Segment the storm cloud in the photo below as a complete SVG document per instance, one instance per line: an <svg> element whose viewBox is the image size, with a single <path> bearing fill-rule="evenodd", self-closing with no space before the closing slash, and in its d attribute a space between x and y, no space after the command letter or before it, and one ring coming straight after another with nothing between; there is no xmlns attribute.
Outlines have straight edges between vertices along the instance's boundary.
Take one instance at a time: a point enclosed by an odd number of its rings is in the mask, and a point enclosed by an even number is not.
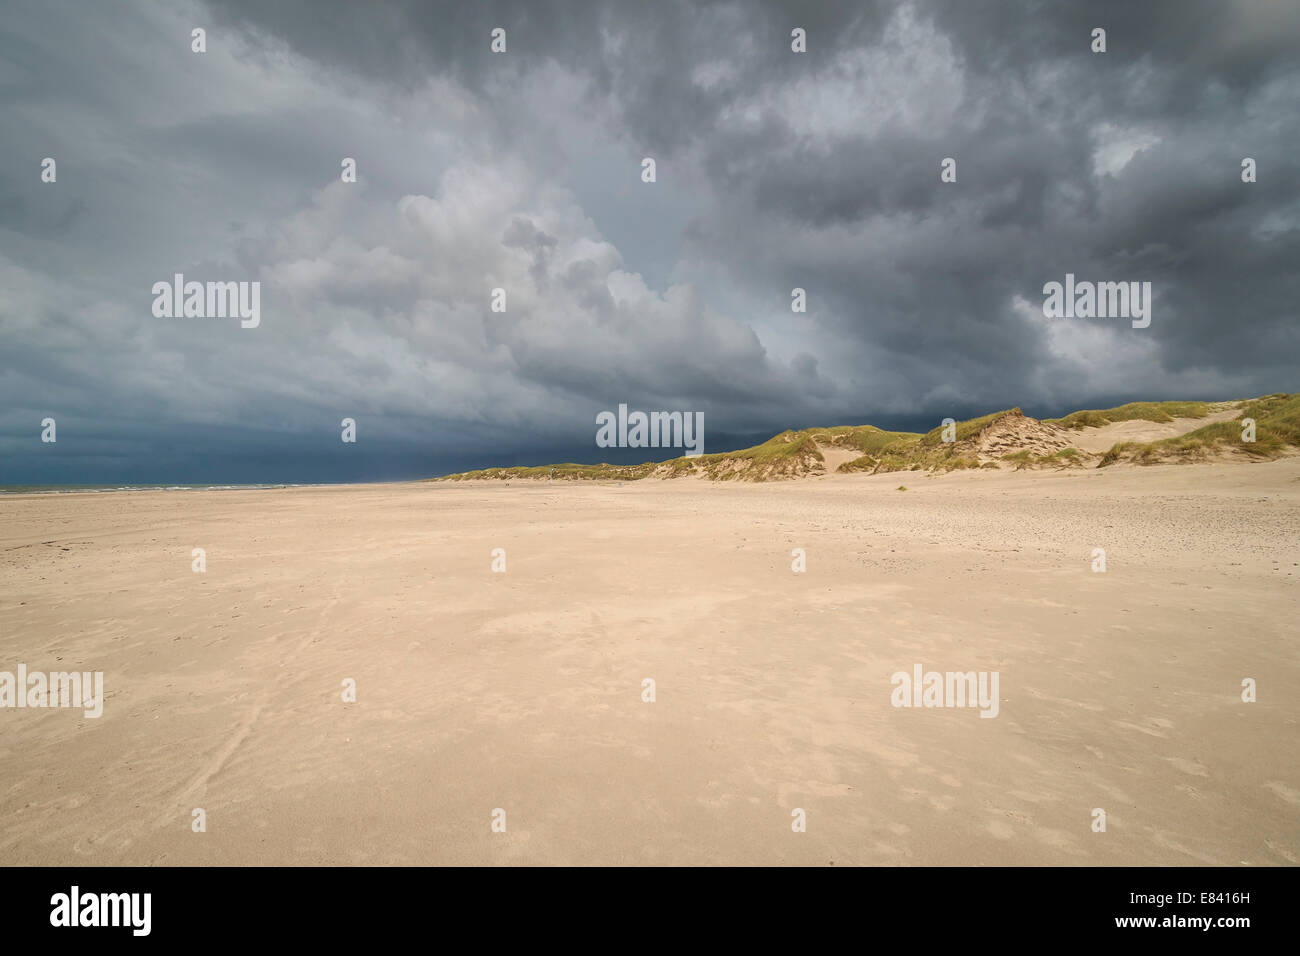
<svg viewBox="0 0 1300 956"><path fill-rule="evenodd" d="M869 422L917 427L1017 404L1040 416L1136 399L1245 397L1297 388L1300 221L1300 6L1268 2L856 3L299 2L214 1L205 3L16 3L0 28L0 481L317 481L409 477L486 464L608 458L594 443L596 413L619 406L704 412L707 450L794 426ZM1155 296L1149 329L1114 320L1044 318L1042 286L1070 273L1089 280L1151 281ZM155 318L150 287L178 273L199 281L260 281L262 321L255 330L221 318ZM356 446L338 441L342 418L357 420ZM58 420L58 444L40 442L40 421ZM356 159L357 183L340 181L342 158ZM807 313L790 311L794 287L807 290ZM506 30L507 52L490 51L492 29ZM191 52L192 29L206 30L206 53ZM791 52L793 29L806 30L807 53ZM43 158L57 160L57 181L41 181ZM490 311L492 289L506 290L506 312ZM1257 182L1242 183L1243 158L1256 160ZM940 182L943 159L956 160L956 182ZM642 182L642 158L655 158L656 182ZM1095 27L1106 29L1106 53L1091 51Z"/></svg>

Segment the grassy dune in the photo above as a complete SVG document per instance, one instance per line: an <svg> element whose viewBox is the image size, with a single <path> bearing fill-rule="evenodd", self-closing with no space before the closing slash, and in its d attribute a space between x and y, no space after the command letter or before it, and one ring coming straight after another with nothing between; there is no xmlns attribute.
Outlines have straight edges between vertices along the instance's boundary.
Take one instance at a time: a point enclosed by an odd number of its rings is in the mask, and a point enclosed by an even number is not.
<svg viewBox="0 0 1300 956"><path fill-rule="evenodd" d="M1300 395L1280 393L1244 403L1236 420L1213 423L1179 436L1146 443L1127 442L1116 444L1102 458L1099 467L1123 461L1147 464L1173 460L1200 460L1215 456L1227 450L1235 450L1256 458L1267 459L1279 457L1289 447L1300 446ZM1248 442L1242 441L1243 421L1246 417L1256 421L1256 441Z"/></svg>
<svg viewBox="0 0 1300 956"><path fill-rule="evenodd" d="M861 453L840 467L841 472L945 471L1000 467L996 461L981 461L974 444L984 431L1006 417L1023 415L1018 407L955 423L955 442L942 442L943 426L921 433L889 431L869 425L786 430L760 444L746 449L630 465L564 463L553 465L496 467L450 475L434 480L533 479L549 478L632 481L648 477L670 478L694 474L716 480L768 481L822 473L825 460L820 447L829 446ZM1100 466L1126 460L1141 463L1211 457L1233 447L1259 459L1279 456L1289 446L1300 446L1300 395L1276 394L1243 404L1240 415L1257 421L1257 442L1242 443L1240 420L1210 424L1181 436L1147 443L1122 442L1103 455ZM1215 408L1208 402L1138 402L1101 410L1083 410L1043 422L1071 431L1134 420L1167 423L1178 418L1206 418ZM1001 455L998 460L1015 468L1078 467L1090 457L1072 447L1046 453L1023 450Z"/></svg>
<svg viewBox="0 0 1300 956"><path fill-rule="evenodd" d="M825 428L799 431L785 431L759 445L735 451L672 459L664 462L651 462L628 466L603 464L591 465L570 464L492 468L446 476L440 480L459 480L526 478L548 478L554 472L555 478L605 480L636 480L653 475L663 478L699 473L715 479L737 478L742 473L750 480L763 480L769 477L791 477L811 469L811 463L824 461L813 437L814 432L831 431Z"/></svg>
<svg viewBox="0 0 1300 956"><path fill-rule="evenodd" d="M1065 428L1078 429L1086 427L1097 427L1122 421L1141 420L1164 423L1179 418L1204 418L1211 412L1210 404L1205 402L1137 402L1103 410L1081 410L1059 419L1047 419L1046 422Z"/></svg>

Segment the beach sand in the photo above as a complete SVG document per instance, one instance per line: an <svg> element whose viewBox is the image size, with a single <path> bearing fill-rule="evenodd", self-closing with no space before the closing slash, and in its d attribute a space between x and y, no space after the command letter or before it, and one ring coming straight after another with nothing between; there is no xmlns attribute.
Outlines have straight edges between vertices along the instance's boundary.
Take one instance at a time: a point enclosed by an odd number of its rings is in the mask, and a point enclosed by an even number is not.
<svg viewBox="0 0 1300 956"><path fill-rule="evenodd" d="M1300 457L1270 462L1062 471L832 476L780 483L425 483L296 489L0 496L0 670L103 670L106 696L100 719L72 709L0 709L0 860L8 864L1295 864L1300 856ZM1000 710L892 707L891 675L917 666L940 671L998 671ZM191 571L192 548L206 549L206 573ZM1242 702L1242 679L1258 681L1257 702ZM794 548L806 549L806 573L791 572ZM1107 572L1092 572L1094 547L1106 549ZM506 572L491 571L493 548L506 549ZM1094 807L1106 810L1106 832L1092 832ZM206 832L192 832L193 809L206 811ZM792 832L793 810L805 810L807 832ZM506 811L506 832L491 831L495 808ZM344 680L356 680L356 703L342 701ZM655 680L655 702L642 702L643 679Z"/></svg>

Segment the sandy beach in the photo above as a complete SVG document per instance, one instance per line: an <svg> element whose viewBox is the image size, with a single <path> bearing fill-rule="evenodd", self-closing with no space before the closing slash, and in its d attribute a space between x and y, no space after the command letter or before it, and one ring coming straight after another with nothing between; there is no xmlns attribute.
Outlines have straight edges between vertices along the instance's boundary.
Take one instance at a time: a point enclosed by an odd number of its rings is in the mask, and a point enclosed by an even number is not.
<svg viewBox="0 0 1300 956"><path fill-rule="evenodd" d="M1029 472L845 475L763 484L700 481L423 483L290 489L0 496L0 669L103 671L103 716L62 708L0 710L0 858L10 864L1130 864L1291 865L1300 857L1300 457L1274 461ZM999 673L999 712L893 707L891 674L914 668ZM1257 701L1242 702L1243 679L1257 680ZM193 548L205 549L206 572L192 571ZM806 572L792 572L793 549L805 549ZM1093 548L1105 549L1106 572L1093 572ZM791 830L796 808L806 812L806 833ZM505 549L506 571L492 571L495 548ZM495 809L505 810L506 832L492 832ZM205 811L206 832L192 830L194 809ZM1093 831L1096 808L1106 810L1106 832ZM355 680L356 702L343 701L344 681Z"/></svg>

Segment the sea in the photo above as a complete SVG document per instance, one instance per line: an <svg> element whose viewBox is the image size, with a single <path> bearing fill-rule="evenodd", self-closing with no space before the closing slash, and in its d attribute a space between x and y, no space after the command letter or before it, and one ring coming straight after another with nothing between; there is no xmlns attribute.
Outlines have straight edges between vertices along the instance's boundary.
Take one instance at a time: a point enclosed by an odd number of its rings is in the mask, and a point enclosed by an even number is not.
<svg viewBox="0 0 1300 956"><path fill-rule="evenodd" d="M231 490L280 489L286 488L319 487L332 483L275 484L265 483L231 484L71 484L47 485L0 485L0 494L44 494L177 491L202 490L206 491Z"/></svg>

